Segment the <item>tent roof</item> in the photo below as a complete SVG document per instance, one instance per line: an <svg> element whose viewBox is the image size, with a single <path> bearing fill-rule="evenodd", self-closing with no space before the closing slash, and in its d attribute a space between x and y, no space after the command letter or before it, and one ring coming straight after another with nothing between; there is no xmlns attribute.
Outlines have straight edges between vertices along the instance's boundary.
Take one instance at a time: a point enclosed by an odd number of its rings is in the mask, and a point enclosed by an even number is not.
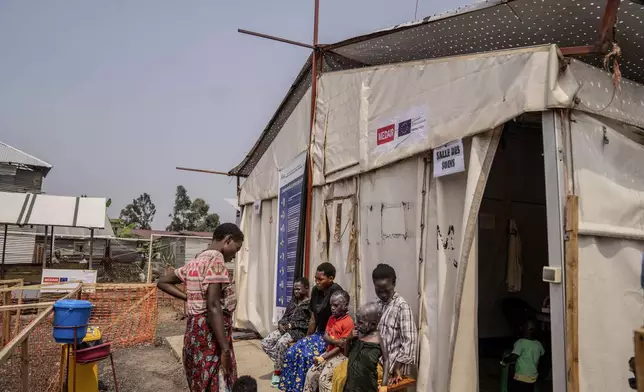
<svg viewBox="0 0 644 392"><path fill-rule="evenodd" d="M330 71L500 50L545 44L556 44L560 47L591 45L596 41L606 1L562 0L489 0L480 2L452 11L356 37L323 47L324 56L323 71ZM616 37L622 50L620 64L623 77L639 83L644 83L644 58L640 55L644 49L644 4L639 0L622 0L617 15ZM231 170L230 175L248 176L273 140L311 83L311 63L309 59L291 87L284 100L250 152L241 163ZM596 66L601 65L602 56L591 55L579 58L583 61Z"/></svg>
<svg viewBox="0 0 644 392"><path fill-rule="evenodd" d="M48 163L24 152L3 142L0 142L0 163L4 163L37 168L41 168L45 176L53 166Z"/></svg>

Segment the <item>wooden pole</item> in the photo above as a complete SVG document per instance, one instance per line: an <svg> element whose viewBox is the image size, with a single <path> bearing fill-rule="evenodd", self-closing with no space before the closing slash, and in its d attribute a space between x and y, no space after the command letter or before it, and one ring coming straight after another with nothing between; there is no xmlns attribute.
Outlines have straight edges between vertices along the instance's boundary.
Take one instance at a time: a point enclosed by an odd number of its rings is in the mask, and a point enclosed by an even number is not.
<svg viewBox="0 0 644 392"><path fill-rule="evenodd" d="M94 240L94 228L90 229L90 246L89 265L89 266L90 271L93 267L93 258Z"/></svg>
<svg viewBox="0 0 644 392"><path fill-rule="evenodd" d="M9 310L3 311L2 312L2 318L3 322L2 327L2 345L3 347L7 345L11 339L11 323L10 325L11 317L11 311ZM2 303L5 307L11 304L11 291L5 291L1 295L2 299ZM5 284L2 288L5 289L9 287Z"/></svg>
<svg viewBox="0 0 644 392"><path fill-rule="evenodd" d="M638 392L644 392L644 328L639 330L635 331L635 365L634 369L637 381L637 387Z"/></svg>
<svg viewBox="0 0 644 392"><path fill-rule="evenodd" d="M152 281L152 264L151 264L153 252L153 240L154 234L151 234L150 239L148 257L147 279L147 283L151 283Z"/></svg>
<svg viewBox="0 0 644 392"><path fill-rule="evenodd" d="M18 333L20 329L21 319L21 311L19 307L17 310L16 308L16 317L14 327L16 335ZM16 306L24 306L22 305L23 297L23 292L22 288L24 285L24 281L20 283L19 282L17 293L17 299L18 305Z"/></svg>
<svg viewBox="0 0 644 392"><path fill-rule="evenodd" d="M7 236L8 226L6 223L4 226L3 244L2 251L2 257L0 271L0 279L4 279L5 275L5 270L4 272L5 266L5 256L6 252Z"/></svg>
<svg viewBox="0 0 644 392"><path fill-rule="evenodd" d="M20 374L21 380L21 392L29 392L29 339L28 337L21 343L21 370Z"/></svg>
<svg viewBox="0 0 644 392"><path fill-rule="evenodd" d="M226 176L230 176L232 175L226 172L212 170L204 169L189 168L183 167L176 167L176 170L185 171L197 172L202 173L219 175Z"/></svg>
<svg viewBox="0 0 644 392"><path fill-rule="evenodd" d="M566 209L566 220L565 224L566 234L565 254L566 312L566 355L567 377L567 392L579 392L579 352L578 329L578 259L579 255L578 236L578 196L574 195L567 196Z"/></svg>
<svg viewBox="0 0 644 392"><path fill-rule="evenodd" d="M311 147L313 140L316 107L317 93L318 61L318 56L320 53L318 50L318 33L319 11L319 0L315 0L314 15L313 48L312 69L311 104L310 132L309 134L308 163L306 192L305 228L304 251L303 276L307 277L310 269L311 237L312 215L312 194L313 174L312 170L313 162L311 152Z"/></svg>
<svg viewBox="0 0 644 392"><path fill-rule="evenodd" d="M50 249L50 255L49 253L50 259L50 264L53 259L54 255L54 241L55 243L54 234L54 226L52 226L51 228L51 232Z"/></svg>
<svg viewBox="0 0 644 392"><path fill-rule="evenodd" d="M45 231L43 245L42 250L43 248L43 260L41 260L43 270L44 269L46 268L47 248L48 236L48 231L49 227L45 225ZM36 258L38 258L39 252L37 252L37 254ZM35 260L36 264L39 260Z"/></svg>

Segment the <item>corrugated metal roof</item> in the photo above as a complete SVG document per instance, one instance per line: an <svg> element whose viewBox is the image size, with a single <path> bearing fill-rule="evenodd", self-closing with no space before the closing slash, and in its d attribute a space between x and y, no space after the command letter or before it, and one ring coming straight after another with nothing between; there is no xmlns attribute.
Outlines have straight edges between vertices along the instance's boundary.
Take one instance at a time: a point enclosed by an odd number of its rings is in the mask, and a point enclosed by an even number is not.
<svg viewBox="0 0 644 392"><path fill-rule="evenodd" d="M5 143L0 142L0 163L7 163L31 167L42 168L45 174L52 168L52 165Z"/></svg>
<svg viewBox="0 0 644 392"><path fill-rule="evenodd" d="M150 230L143 229L135 229L130 232L140 238L149 239L153 233L155 237L172 236L199 237L211 238L213 233L207 232L199 232L185 231L181 232L177 231Z"/></svg>
<svg viewBox="0 0 644 392"><path fill-rule="evenodd" d="M411 61L485 52L545 44L555 44L562 47L593 45L597 39L605 1L593 2L585 0L486 0L456 10L388 28L321 47L323 58L323 72ZM644 59L641 55L644 45L644 36L641 32L644 21L644 6L641 0L621 0L617 17L616 38L622 50L620 62L623 77L638 83L644 83ZM253 148L240 164L231 170L230 175L248 176L278 133L286 120L303 95L296 92L306 91L311 83L310 57L302 71ZM591 55L578 58L595 66L600 66L603 56Z"/></svg>

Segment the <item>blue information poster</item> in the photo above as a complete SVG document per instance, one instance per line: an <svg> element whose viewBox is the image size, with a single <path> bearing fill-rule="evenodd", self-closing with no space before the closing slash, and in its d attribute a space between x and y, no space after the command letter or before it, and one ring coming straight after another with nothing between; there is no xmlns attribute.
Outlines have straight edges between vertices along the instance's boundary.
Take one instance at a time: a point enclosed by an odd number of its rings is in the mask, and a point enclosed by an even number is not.
<svg viewBox="0 0 644 392"><path fill-rule="evenodd" d="M277 323L282 316L284 311L292 296L293 282L295 278L298 252L298 246L300 242L300 224L303 218L304 192L305 186L304 179L307 153L305 152L296 157L289 165L280 171L279 178L278 210L277 229L277 246L275 280L275 305L273 315L273 322Z"/></svg>

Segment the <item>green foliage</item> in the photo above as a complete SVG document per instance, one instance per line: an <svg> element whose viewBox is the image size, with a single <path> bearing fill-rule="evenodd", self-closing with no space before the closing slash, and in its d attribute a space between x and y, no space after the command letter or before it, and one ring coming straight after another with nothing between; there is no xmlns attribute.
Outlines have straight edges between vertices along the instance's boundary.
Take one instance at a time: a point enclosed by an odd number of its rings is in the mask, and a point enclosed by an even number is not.
<svg viewBox="0 0 644 392"><path fill-rule="evenodd" d="M133 238L138 237L131 232L135 229L134 224L126 225L122 219L110 219L110 223L114 232L115 236L119 238Z"/></svg>
<svg viewBox="0 0 644 392"><path fill-rule="evenodd" d="M203 199L198 198L192 202L184 186L178 185L175 196L175 204L173 209L173 213L169 215L172 219L171 224L165 229L169 231L176 231L180 232L187 231L196 231L209 232L213 231L215 227L219 225L219 216L215 213L209 213L210 207Z"/></svg>
<svg viewBox="0 0 644 392"><path fill-rule="evenodd" d="M156 211L156 208L149 194L144 193L135 199L123 209L121 210L120 217L127 227L131 225L133 229L151 229L151 223L153 222Z"/></svg>
<svg viewBox="0 0 644 392"><path fill-rule="evenodd" d="M157 239L152 241L152 260L161 262L164 267L176 267L176 257L171 243L164 242L162 239ZM145 266L150 253L149 253L150 242L145 242L136 250L142 257L142 262L141 269Z"/></svg>

